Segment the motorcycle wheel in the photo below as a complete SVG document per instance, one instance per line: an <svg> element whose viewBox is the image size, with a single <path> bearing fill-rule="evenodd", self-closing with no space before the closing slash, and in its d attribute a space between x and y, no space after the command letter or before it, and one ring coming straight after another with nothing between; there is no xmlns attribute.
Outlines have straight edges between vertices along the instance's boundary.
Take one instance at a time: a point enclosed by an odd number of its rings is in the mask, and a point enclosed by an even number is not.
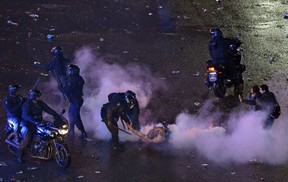
<svg viewBox="0 0 288 182"><path fill-rule="evenodd" d="M59 166L63 168L65 168L69 166L71 162L71 154L68 147L64 144L56 142L55 145L54 157L58 165Z"/></svg>
<svg viewBox="0 0 288 182"><path fill-rule="evenodd" d="M213 89L215 96L219 98L223 98L225 96L226 92L226 88L223 83L217 83L219 82L215 83L213 86Z"/></svg>
<svg viewBox="0 0 288 182"><path fill-rule="evenodd" d="M19 144L16 138L16 134L13 132L9 134L7 138L9 140L15 143L15 144ZM8 144L8 149L15 157L17 155L18 151L18 149L14 147L13 146Z"/></svg>

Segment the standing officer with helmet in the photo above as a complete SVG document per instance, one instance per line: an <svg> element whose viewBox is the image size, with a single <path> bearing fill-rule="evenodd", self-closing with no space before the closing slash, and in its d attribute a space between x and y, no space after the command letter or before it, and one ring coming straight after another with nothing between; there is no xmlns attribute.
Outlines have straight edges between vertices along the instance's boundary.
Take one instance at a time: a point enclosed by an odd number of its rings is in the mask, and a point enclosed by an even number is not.
<svg viewBox="0 0 288 182"><path fill-rule="evenodd" d="M81 132L80 138L83 139L87 139L87 134L83 125L80 113L80 110L82 106L84 101L82 97L83 97L83 87L85 83L84 79L80 76L80 70L78 66L73 64L69 64L71 65L68 65L68 76L63 85L63 87L59 87L59 88L67 97L69 101L70 106L69 107L68 115L70 124L69 132L70 136L74 136L75 135L74 130L75 125Z"/></svg>
<svg viewBox="0 0 288 182"><path fill-rule="evenodd" d="M52 55L53 53L53 58L48 64L45 68L46 71L51 72L52 75L56 80L58 84L58 86L62 87L67 77L67 73L66 73L68 64L71 64L71 60L68 59L63 56L63 50L61 47L57 46L58 47L53 47L51 50Z"/></svg>
<svg viewBox="0 0 288 182"><path fill-rule="evenodd" d="M109 102L103 105L101 109L101 116L102 120L106 125L112 136L112 140L114 149L123 149L123 145L119 143L119 130L117 122L119 118L123 121L128 125L132 125L134 129L139 131L140 130L139 119L139 112L140 112L138 103L136 98L136 94L129 90L124 93L112 93L108 95L108 100Z"/></svg>
<svg viewBox="0 0 288 182"><path fill-rule="evenodd" d="M26 98L25 98L18 93L18 92L21 87L19 84L13 84L8 86L8 94L4 99L4 107L6 111L7 115L7 121L9 120L13 120L13 124L14 122L16 124L16 128L14 128L16 131L16 137L18 138L20 127L21 118L22 110L22 106L23 104L26 100ZM7 124L6 128L6 132L11 129Z"/></svg>

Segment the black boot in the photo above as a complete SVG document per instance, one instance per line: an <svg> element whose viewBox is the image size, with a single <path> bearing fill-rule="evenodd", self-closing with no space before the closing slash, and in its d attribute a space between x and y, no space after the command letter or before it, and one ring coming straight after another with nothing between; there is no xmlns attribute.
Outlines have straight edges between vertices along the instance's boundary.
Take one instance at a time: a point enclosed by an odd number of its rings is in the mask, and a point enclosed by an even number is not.
<svg viewBox="0 0 288 182"><path fill-rule="evenodd" d="M124 150L124 145L123 144L118 142L119 143L115 143L113 146L113 150L119 152L123 152Z"/></svg>
<svg viewBox="0 0 288 182"><path fill-rule="evenodd" d="M75 136L75 132L74 129L69 129L68 134L69 137L73 138Z"/></svg>
<svg viewBox="0 0 288 182"><path fill-rule="evenodd" d="M19 163L23 163L23 153L24 152L20 151L16 154L18 155L16 156Z"/></svg>
<svg viewBox="0 0 288 182"><path fill-rule="evenodd" d="M84 133L83 131L79 137L81 139L82 139L86 140L88 137L86 132L84 130Z"/></svg>

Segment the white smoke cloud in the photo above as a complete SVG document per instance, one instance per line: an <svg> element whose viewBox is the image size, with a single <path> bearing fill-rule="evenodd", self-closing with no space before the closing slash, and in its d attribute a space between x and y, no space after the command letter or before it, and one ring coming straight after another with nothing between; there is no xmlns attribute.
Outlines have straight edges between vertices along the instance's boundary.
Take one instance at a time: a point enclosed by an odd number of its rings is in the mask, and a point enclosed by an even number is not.
<svg viewBox="0 0 288 182"><path fill-rule="evenodd" d="M174 125L169 125L172 135L168 143L177 149L186 150L196 150L199 154L216 163L221 164L234 162L239 163L246 163L253 159L257 159L270 164L281 164L287 162L288 157L287 123L284 118L287 118L287 104L285 103L288 98L286 93L288 89L285 78L282 73L277 72L269 83L270 90L274 92L281 106L282 113L279 119L275 120L274 124L271 130L264 130L262 126L266 114L260 111L256 112L249 111L235 112L230 113L227 123L228 128L216 127L212 127L211 123L222 119L222 113L208 101L200 108L198 114L191 115L187 112L180 113L177 117ZM117 63L118 57L97 55L97 51L90 47L82 47L75 52L75 62L81 69L81 74L86 82L84 90L84 105L82 109L81 114L84 125L87 130L94 133L95 138L108 140L111 136L105 125L101 122L100 111L102 105L108 101L107 97L110 92L123 92L127 90L131 90L135 92L141 108L146 107L155 91L158 90L166 89L165 83L161 80L157 79L147 68L136 64L121 65ZM139 138L119 132L121 140L126 141L127 140L134 141ZM147 133L154 125L150 125L142 128L142 133Z"/></svg>
<svg viewBox="0 0 288 182"><path fill-rule="evenodd" d="M90 47L81 47L80 49L76 50L74 63L79 66L81 71L80 74L85 79L84 98L85 102L84 103L81 116L85 126L89 132L89 130L94 132L94 136L100 139L106 139L110 138L110 134L103 122L101 122L100 112L102 105L108 102L108 94L115 92L124 92L128 90L131 90L136 93L136 96L139 103L140 109L146 107L153 94L154 91L164 89L166 88L165 83L154 76L148 68L135 64L119 65L116 56L111 62L111 56L102 56L96 53L98 52ZM120 137L123 140L128 138L126 137ZM108 59L108 63L106 59Z"/></svg>
<svg viewBox="0 0 288 182"><path fill-rule="evenodd" d="M176 119L176 125L170 126L173 134L171 138L170 142L175 148L185 150L191 150L196 149L199 154L216 163L221 164L234 162L239 163L246 163L254 159L271 164L284 164L288 159L287 120L287 107L286 100L288 99L286 94L288 87L285 78L285 73L276 72L268 84L270 91L274 92L278 101L281 106L282 113L279 118L274 121L273 127L269 130L263 129L263 122L267 114L261 111L241 111L243 112L235 111L230 114L227 123L228 128L216 127L211 128L211 122L222 118L218 116L222 114L218 111L211 111L211 103L207 102L200 111L201 115L191 115L187 113L180 113Z"/></svg>
<svg viewBox="0 0 288 182"><path fill-rule="evenodd" d="M283 127L283 123L277 121L271 130L264 130L262 121L265 119L265 113L260 111L256 112L244 112L231 117L228 122L237 121L232 133L227 132L223 127L208 127L207 123L199 117L184 113L179 114L176 120L176 125L170 126L170 128L173 134L169 142L176 148L184 150L189 150L196 149L199 154L214 162L222 164L232 162L245 163L251 160L256 159L272 164L280 164L286 162L288 159L288 144L286 127Z"/></svg>

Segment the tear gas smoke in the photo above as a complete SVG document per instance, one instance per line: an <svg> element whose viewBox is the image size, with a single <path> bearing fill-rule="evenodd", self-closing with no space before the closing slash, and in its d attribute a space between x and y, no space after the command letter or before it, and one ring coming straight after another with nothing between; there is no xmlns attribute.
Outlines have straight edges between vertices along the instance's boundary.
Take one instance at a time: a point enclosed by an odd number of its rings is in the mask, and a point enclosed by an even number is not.
<svg viewBox="0 0 288 182"><path fill-rule="evenodd" d="M197 150L199 154L216 163L223 164L232 162L241 163L245 163L255 159L261 160L270 164L280 164L285 163L288 159L288 147L286 115L287 104L284 102L288 100L286 92L288 88L285 78L282 73L277 72L269 83L270 91L274 92L281 106L282 114L274 123L272 129L268 130L263 130L263 123L266 113L259 111L255 112L251 111L234 112L230 113L227 123L228 128L216 127L210 127L213 121L221 120L222 113L208 101L199 109L199 115L192 115L186 112L181 113L177 116L175 124L168 126L172 133L169 143L174 147L183 151L188 150ZM88 131L93 131L96 138L103 139L110 139L110 134L102 121L101 123L100 112L102 105L108 101L107 97L110 92L123 92L127 90L131 90L135 92L141 108L144 108L149 102L154 91L158 90L167 89L164 82L155 78L151 72L145 67L134 64L120 65L116 61L107 63L106 56L99 55L90 47L82 47L75 52L75 62L81 69L80 73L86 82L84 90L84 96L85 102L81 113L84 124ZM134 140L138 137L135 137L120 133L120 140ZM143 133L147 133L154 125L150 125L142 128ZM54 83L54 88L57 87Z"/></svg>
<svg viewBox="0 0 288 182"><path fill-rule="evenodd" d="M97 52L90 47L82 47L75 52L75 63L79 66L81 71L80 73L85 80L84 97L85 102L83 106L82 119L87 130L92 130L97 138L102 139L109 139L111 136L104 123L101 121L100 112L102 105L108 102L108 94L115 92L124 92L128 90L131 90L136 93L136 96L139 103L140 109L146 107L150 100L154 91L164 89L166 88L165 83L161 80L155 78L148 68L135 64L121 65L117 63L117 59L110 61L107 63L104 56L98 55ZM129 139L125 133L124 137L120 136L121 140ZM119 128L121 125L119 122Z"/></svg>
<svg viewBox="0 0 288 182"><path fill-rule="evenodd" d="M221 127L209 127L211 120L216 118L205 119L208 115L215 114L211 110L211 103L207 102L204 106L200 115L191 115L187 113L182 113L177 116L175 125L169 127L173 134L169 142L176 148L186 150L196 149L199 154L216 163L222 164L234 162L239 163L246 163L255 159L271 164L282 164L288 161L288 154L287 123L285 120L287 117L286 111L287 107L287 103L283 103L287 100L287 85L285 79L281 73L276 73L272 79L268 84L271 92L274 92L281 106L282 114L274 123L272 129L268 130L263 130L263 122L267 114L262 111L252 111L232 112L227 122L232 133Z"/></svg>

